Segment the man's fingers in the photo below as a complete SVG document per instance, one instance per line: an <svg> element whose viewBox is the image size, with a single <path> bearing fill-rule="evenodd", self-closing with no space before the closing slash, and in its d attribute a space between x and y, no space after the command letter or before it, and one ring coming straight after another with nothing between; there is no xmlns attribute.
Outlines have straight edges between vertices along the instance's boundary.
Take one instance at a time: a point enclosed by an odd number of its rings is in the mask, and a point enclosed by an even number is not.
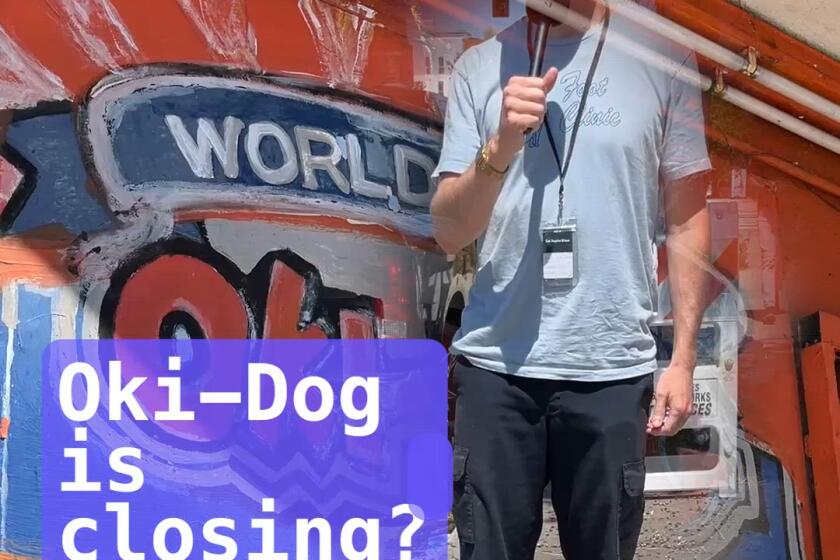
<svg viewBox="0 0 840 560"><path fill-rule="evenodd" d="M687 421L691 413L691 407L685 403L675 403L667 408L667 412L661 417L661 422L654 422L653 416L648 425L648 434L655 436L672 436L677 434L683 427Z"/></svg>
<svg viewBox="0 0 840 560"><path fill-rule="evenodd" d="M658 437L668 437L676 435L681 430L685 423L686 418L681 418L676 415L670 414L665 417L665 420L662 426L658 428L649 428L648 433L653 436Z"/></svg>
<svg viewBox="0 0 840 560"><path fill-rule="evenodd" d="M535 88L541 89L546 94L552 90L556 84L559 75L559 71L556 67L552 67L541 77L536 77L516 76L511 78L508 83L508 86L526 88L524 89Z"/></svg>
<svg viewBox="0 0 840 560"><path fill-rule="evenodd" d="M520 99L537 103L544 105L546 101L546 95L544 91L541 87L525 87L517 85L510 85L505 88L504 92L507 98L513 98Z"/></svg>
<svg viewBox="0 0 840 560"><path fill-rule="evenodd" d="M519 129L523 133L529 130L535 130L540 127L542 123L542 119L535 116L518 114L511 116L510 123Z"/></svg>
<svg viewBox="0 0 840 560"><path fill-rule="evenodd" d="M661 429L665 419L668 402L667 404L668 398L666 394L656 394L654 409L650 417L648 425L649 429Z"/></svg>
<svg viewBox="0 0 840 560"><path fill-rule="evenodd" d="M554 87L557 81L559 74L559 70L555 67L551 67L546 73L543 78L543 89L546 94L550 92Z"/></svg>
<svg viewBox="0 0 840 560"><path fill-rule="evenodd" d="M675 402L672 402L668 418L666 419L665 428L669 430L673 436L680 431L687 421L692 412L692 402L681 398Z"/></svg>
<svg viewBox="0 0 840 560"><path fill-rule="evenodd" d="M671 436L676 435L685 422L685 417L680 414L674 413L669 413L666 417L661 430L665 436Z"/></svg>
<svg viewBox="0 0 840 560"><path fill-rule="evenodd" d="M523 115L536 116L540 118L544 115L545 110L544 105L534 102L514 98L510 98L505 101L506 109L510 112Z"/></svg>
<svg viewBox="0 0 840 560"><path fill-rule="evenodd" d="M510 79L508 83L509 86L516 86L524 88L535 88L544 89L545 82L543 77L514 76Z"/></svg>

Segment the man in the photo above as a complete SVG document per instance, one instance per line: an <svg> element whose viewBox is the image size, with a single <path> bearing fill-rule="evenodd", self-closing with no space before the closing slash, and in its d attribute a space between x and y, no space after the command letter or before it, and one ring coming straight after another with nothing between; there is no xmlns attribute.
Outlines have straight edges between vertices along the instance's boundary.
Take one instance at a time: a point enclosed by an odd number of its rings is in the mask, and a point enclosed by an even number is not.
<svg viewBox="0 0 840 560"><path fill-rule="evenodd" d="M693 56L614 13L596 0L570 0L571 8L583 17L582 31L564 23L551 29L545 62L555 65L540 78L521 77L528 73L530 24L526 19L463 54L452 73L438 188L431 207L436 239L451 254L478 240L478 271L452 350L456 354L455 495L454 511L463 560L532 559L542 526L542 495L548 482L566 560L629 560L634 556L643 518L645 437L671 435L679 430L692 410L696 336L703 312L705 264L710 244L704 173L710 166L704 135L701 96L681 75L697 67ZM657 351L648 324L653 315L656 292L655 226L662 207L665 215L675 337L672 361L655 388L655 406L649 419ZM674 64L657 67L628 51L635 42Z"/></svg>

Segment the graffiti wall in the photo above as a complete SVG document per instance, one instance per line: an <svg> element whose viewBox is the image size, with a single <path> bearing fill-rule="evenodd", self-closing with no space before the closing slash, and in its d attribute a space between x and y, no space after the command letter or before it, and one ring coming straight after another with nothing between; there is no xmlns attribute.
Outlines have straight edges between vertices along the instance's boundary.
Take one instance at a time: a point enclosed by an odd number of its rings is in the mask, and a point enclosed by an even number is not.
<svg viewBox="0 0 840 560"><path fill-rule="evenodd" d="M39 446L40 358L49 341L61 338L307 338L442 337L449 302L466 298L472 259L461 254L454 269L433 242L428 212L450 71L460 52L521 18L522 8L494 18L491 1L386 0L26 0L0 12L0 526L0 555L40 556ZM687 559L816 559L817 528L803 432L794 325L802 315L821 309L839 314L836 201L812 185L840 185L836 159L798 138L707 95L707 132L716 167L710 193L716 278L708 298L706 362L696 388L696 413L679 439L650 442L650 505L639 557ZM677 0L659 4L663 14L684 24L756 44L820 89L814 67L830 85L840 79L839 65L720 0L699 3ZM661 258L661 360L668 360L667 262ZM788 62L792 51L803 62Z"/></svg>
<svg viewBox="0 0 840 560"><path fill-rule="evenodd" d="M431 241L428 207L432 194L431 174L439 149L440 129L433 102L414 83L413 69L405 64L422 42L421 28L402 4L369 2L162 0L141 4L116 0L49 0L23 4L0 15L0 208L2 276L2 441L0 445L0 552L39 556L39 358L48 341L60 338L353 338L438 336L449 284L448 262Z"/></svg>

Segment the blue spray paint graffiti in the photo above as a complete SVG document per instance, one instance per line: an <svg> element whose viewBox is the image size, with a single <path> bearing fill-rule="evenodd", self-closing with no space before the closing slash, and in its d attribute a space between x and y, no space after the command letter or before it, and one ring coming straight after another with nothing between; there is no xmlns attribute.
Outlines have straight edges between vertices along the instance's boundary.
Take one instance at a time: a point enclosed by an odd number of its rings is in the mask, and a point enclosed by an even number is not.
<svg viewBox="0 0 840 560"><path fill-rule="evenodd" d="M96 198L89 189L89 180L84 165L77 135L75 114L70 113L47 115L12 122L7 131L6 144L24 161L16 163L24 167L27 198L8 229L9 233L19 233L51 223L59 224L72 233L93 232L105 229L112 223L111 213ZM3 222L11 222L7 216Z"/></svg>
<svg viewBox="0 0 840 560"><path fill-rule="evenodd" d="M762 490L761 494L762 530L750 528L745 530L738 541L734 545L731 552L722 557L732 560L787 560L789 556L788 538L784 507L784 490L782 481L783 473L777 460L756 450L759 469L758 481Z"/></svg>
<svg viewBox="0 0 840 560"><path fill-rule="evenodd" d="M15 291L4 292L15 296L17 301L3 301L5 319L17 319L0 328L0 338L12 352L4 351L3 371L10 374L9 393L2 396L11 405L8 413L14 427L5 443L3 461L5 467L2 511L3 531L5 538L4 548L17 553L36 555L40 550L40 506L38 498L40 491L40 396L41 392L40 371L41 354L50 342L53 329L52 304L56 290L44 291L21 286Z"/></svg>

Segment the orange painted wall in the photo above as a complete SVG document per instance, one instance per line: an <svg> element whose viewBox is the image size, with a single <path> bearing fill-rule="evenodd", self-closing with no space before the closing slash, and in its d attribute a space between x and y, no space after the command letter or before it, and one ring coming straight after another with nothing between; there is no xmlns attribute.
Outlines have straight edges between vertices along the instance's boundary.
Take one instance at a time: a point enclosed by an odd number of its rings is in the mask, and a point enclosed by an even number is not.
<svg viewBox="0 0 840 560"><path fill-rule="evenodd" d="M818 309L840 315L840 198L830 192L840 193L840 158L716 100L708 99L708 135L713 146L715 169L712 198L737 201L746 210L741 225L755 219L755 228L739 240L739 259L721 264L728 276L738 279L744 295L753 302L749 312L749 329L739 357L741 424L749 440L774 455L792 479L799 504L806 558L817 559L817 525L803 437L800 378L796 357L795 322ZM228 2L193 2L206 8L206 17L224 24L201 29L175 0L111 0L137 46L127 49L105 21L94 20L90 27L109 47L115 67L155 64L186 63L265 74L305 75L325 85L336 76L347 79L348 75L332 68L296 0L243 0ZM430 7L471 24L494 25L491 20L451 3L428 0L415 2L372 0L364 3L375 12L367 62L359 69L359 83L341 81L332 88L377 99L398 110L441 121L434 95L417 87L412 56L418 38L435 23L421 16ZM764 64L819 93L840 103L840 64L766 25L749 19L743 12L724 0L660 2L661 13L737 51L749 45L758 47ZM14 44L60 79L73 106L83 102L92 86L114 69L91 58L72 36L59 0L26 0L0 12L0 27ZM74 236L52 227L0 239L0 287L19 279L40 289L71 285L76 281L62 257ZM355 40L366 18L353 1L331 0L324 5L339 7L332 20L334 37L344 46ZM784 109L796 110L795 104L761 88L733 72L727 78L738 87ZM802 111L804 120L838 134L840 126L810 112ZM400 235L376 226L365 226L365 233L392 240ZM22 79L7 68L0 67L0 85L14 84ZM0 111L0 145L12 110ZM430 250L428 239L409 239L411 245ZM213 33L222 34L223 48L213 48ZM840 520L821 520L819 530L831 530L827 523ZM248 219L241 212L234 219Z"/></svg>

